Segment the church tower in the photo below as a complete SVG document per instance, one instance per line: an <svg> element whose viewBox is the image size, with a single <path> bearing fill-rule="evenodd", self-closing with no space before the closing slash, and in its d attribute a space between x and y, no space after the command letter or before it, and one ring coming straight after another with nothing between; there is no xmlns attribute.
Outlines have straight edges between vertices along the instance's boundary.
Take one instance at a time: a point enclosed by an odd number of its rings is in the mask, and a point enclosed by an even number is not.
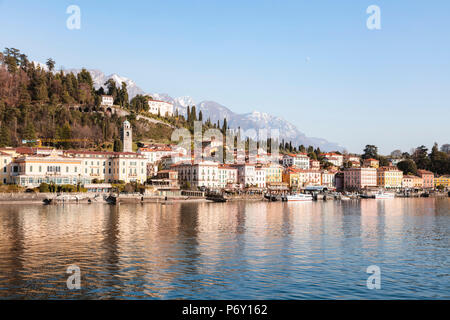
<svg viewBox="0 0 450 320"><path fill-rule="evenodd" d="M123 125L121 129L121 137L123 149L123 152L132 152L132 130L131 125L127 120L123 122Z"/></svg>

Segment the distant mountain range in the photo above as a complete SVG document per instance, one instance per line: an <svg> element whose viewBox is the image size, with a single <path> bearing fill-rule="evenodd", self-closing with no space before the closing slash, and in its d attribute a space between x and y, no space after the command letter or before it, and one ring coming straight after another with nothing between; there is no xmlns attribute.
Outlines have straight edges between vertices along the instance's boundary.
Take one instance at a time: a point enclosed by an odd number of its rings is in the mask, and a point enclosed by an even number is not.
<svg viewBox="0 0 450 320"><path fill-rule="evenodd" d="M187 107L195 105L198 111L202 111L204 119L209 119L214 123L219 120L221 124L225 117L230 128L235 129L239 127L244 130L254 129L258 132L259 129L267 129L269 135L271 129L279 129L279 140L292 141L295 147L301 145L318 147L323 151L343 151L344 147L338 143L330 142L322 138L308 137L303 133L294 125L283 118L274 116L267 113L256 111L250 113L240 114L233 112L228 108L214 101L202 101L197 103L189 96L174 98L167 94L163 93L147 93L155 99L169 102L173 104L180 114L186 114ZM106 76L101 70L89 70L93 79L96 90L101 86L105 88L104 83L112 77L120 87L122 81L126 83L130 99L139 94L146 94L133 80L114 74ZM68 69L63 72L78 74L81 70L79 69Z"/></svg>

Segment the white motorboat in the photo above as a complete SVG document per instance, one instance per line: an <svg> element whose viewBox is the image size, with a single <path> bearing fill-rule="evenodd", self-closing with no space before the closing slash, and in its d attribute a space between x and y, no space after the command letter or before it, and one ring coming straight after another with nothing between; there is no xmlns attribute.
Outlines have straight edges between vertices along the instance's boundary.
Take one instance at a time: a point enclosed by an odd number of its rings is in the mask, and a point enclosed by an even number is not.
<svg viewBox="0 0 450 320"><path fill-rule="evenodd" d="M285 201L312 201L313 199L312 195L308 194L294 194L290 195L286 195L283 199Z"/></svg>
<svg viewBox="0 0 450 320"><path fill-rule="evenodd" d="M395 198L395 194L393 193L381 192L379 192L375 194L375 199L391 199Z"/></svg>

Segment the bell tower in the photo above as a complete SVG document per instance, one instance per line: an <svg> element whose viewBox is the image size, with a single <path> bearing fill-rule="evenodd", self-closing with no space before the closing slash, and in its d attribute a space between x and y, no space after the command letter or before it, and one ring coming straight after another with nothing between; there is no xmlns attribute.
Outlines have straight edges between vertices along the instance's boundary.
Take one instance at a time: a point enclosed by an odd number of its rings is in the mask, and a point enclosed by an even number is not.
<svg viewBox="0 0 450 320"><path fill-rule="evenodd" d="M121 129L121 137L123 149L123 152L132 152L132 130L130 122L126 121L124 121Z"/></svg>

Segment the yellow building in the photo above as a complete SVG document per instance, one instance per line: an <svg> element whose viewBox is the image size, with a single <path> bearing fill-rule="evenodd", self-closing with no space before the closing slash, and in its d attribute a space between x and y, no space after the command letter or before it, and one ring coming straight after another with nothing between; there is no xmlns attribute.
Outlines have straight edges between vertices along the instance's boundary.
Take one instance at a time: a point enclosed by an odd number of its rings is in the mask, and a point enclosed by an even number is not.
<svg viewBox="0 0 450 320"><path fill-rule="evenodd" d="M404 175L402 179L402 188L409 189L422 189L423 187L423 179L420 177L412 175Z"/></svg>
<svg viewBox="0 0 450 320"><path fill-rule="evenodd" d="M271 183L277 183L282 182L282 166L278 164L274 163L270 163L263 166L263 167L266 173L266 183L267 185Z"/></svg>
<svg viewBox="0 0 450 320"><path fill-rule="evenodd" d="M283 182L287 183L289 188L292 189L297 189L302 186L302 184L300 178L299 171L291 167L289 167L283 172L282 177Z"/></svg>
<svg viewBox="0 0 450 320"><path fill-rule="evenodd" d="M366 167L379 168L379 161L375 159L371 158L369 159L365 159L363 162L363 166Z"/></svg>
<svg viewBox="0 0 450 320"><path fill-rule="evenodd" d="M437 189L438 186L442 186L448 189L449 187L450 189L450 175L442 175L444 176L436 177L434 180L434 184Z"/></svg>
<svg viewBox="0 0 450 320"><path fill-rule="evenodd" d="M377 169L377 185L380 187L387 189L401 188L402 186L403 172L392 166L388 166L390 167L381 167Z"/></svg>

